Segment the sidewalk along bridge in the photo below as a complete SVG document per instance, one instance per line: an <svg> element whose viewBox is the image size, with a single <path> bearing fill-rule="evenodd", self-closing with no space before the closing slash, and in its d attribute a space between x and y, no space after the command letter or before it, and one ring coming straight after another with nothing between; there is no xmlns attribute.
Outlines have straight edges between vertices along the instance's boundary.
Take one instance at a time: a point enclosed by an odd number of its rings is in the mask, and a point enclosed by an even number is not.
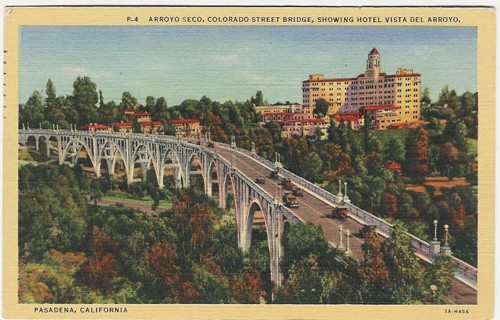
<svg viewBox="0 0 500 320"><path fill-rule="evenodd" d="M76 165L81 152L85 152L96 175L101 177L101 167L106 166L108 174L113 175L118 162L124 169L128 183L134 182L134 173L140 168L145 178L147 170L153 169L159 187L163 188L165 172L170 170L174 177L174 182L177 187L189 187L194 163L201 174L205 193L218 199L219 206L225 209L228 196L233 196L236 215L238 246L244 251L248 251L251 243L253 218L257 211L263 212L269 248L270 258L271 279L276 285L280 285L279 261L283 254L281 243L285 224L307 221L321 227L331 247L335 247L360 260L364 257L361 246L365 241L358 231L365 225L374 225L380 236L387 237L393 232L393 226L387 222L356 206L340 193L335 195L261 157L254 152L228 144L166 136L93 132L68 130L19 129L19 141L21 145L34 144L38 151L41 143L46 144L47 158L56 153L60 165L68 161ZM274 170L278 170L279 177L288 179L305 191L298 208L287 208L280 200L281 192L275 179L261 185L254 182L256 178L262 176L266 177ZM459 287L475 297L477 288L477 269L456 257L450 256L456 267L454 287ZM429 243L409 234L412 245L418 257L429 263L433 262L436 255L441 254L451 255L449 248L436 241ZM342 220L326 218L332 209L339 206L345 206L348 210L348 219Z"/></svg>

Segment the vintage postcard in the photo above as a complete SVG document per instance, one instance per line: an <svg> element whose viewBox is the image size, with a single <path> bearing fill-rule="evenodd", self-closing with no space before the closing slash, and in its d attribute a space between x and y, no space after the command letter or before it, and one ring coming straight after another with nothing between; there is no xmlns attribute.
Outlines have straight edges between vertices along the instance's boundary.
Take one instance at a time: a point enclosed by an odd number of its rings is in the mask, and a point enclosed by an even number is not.
<svg viewBox="0 0 500 320"><path fill-rule="evenodd" d="M495 11L491 8L188 7L9 7L4 11L4 47L3 318L112 319L488 319L493 316L494 282Z"/></svg>

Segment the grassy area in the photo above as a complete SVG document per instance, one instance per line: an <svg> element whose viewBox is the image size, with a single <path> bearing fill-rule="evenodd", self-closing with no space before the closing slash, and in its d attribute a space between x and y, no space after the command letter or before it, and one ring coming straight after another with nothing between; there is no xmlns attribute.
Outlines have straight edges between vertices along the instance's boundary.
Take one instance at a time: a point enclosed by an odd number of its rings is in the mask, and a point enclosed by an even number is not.
<svg viewBox="0 0 500 320"><path fill-rule="evenodd" d="M405 129L400 129L396 130L384 130L376 131L374 132L377 137L385 144L390 140L394 138L398 139L404 143L406 140L409 134L415 130Z"/></svg>
<svg viewBox="0 0 500 320"><path fill-rule="evenodd" d="M409 129L390 129L388 130L384 130L372 131L373 134L385 145L393 138L395 138L399 140L405 145L406 140L409 134L415 130Z"/></svg>
<svg viewBox="0 0 500 320"><path fill-rule="evenodd" d="M118 194L110 194L112 195L107 195L101 198L105 200L116 201L125 202L135 204L141 204L150 206L153 204L153 200L148 196L141 199L130 199L132 198L126 196L122 196ZM167 200L160 200L159 207L170 209L172 205L171 201Z"/></svg>

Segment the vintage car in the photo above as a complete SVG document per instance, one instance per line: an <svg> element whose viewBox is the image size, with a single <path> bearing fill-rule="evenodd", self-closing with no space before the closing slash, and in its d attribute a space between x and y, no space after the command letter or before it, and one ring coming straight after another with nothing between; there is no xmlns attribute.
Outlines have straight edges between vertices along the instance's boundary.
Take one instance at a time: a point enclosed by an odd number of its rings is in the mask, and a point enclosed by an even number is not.
<svg viewBox="0 0 500 320"><path fill-rule="evenodd" d="M337 207L333 209L331 213L331 217L337 219L343 219L343 220L347 219L348 215L348 211L346 207Z"/></svg>
<svg viewBox="0 0 500 320"><path fill-rule="evenodd" d="M304 197L304 193L302 189L298 187L294 187L292 191L293 195L302 197L303 195Z"/></svg>
<svg viewBox="0 0 500 320"><path fill-rule="evenodd" d="M291 190L293 189L293 185L290 179L288 179L284 178L281 183L281 184L285 190Z"/></svg>
<svg viewBox="0 0 500 320"><path fill-rule="evenodd" d="M374 225L366 225L362 227L361 227L359 231L360 235L365 238L376 235L376 226Z"/></svg>
<svg viewBox="0 0 500 320"><path fill-rule="evenodd" d="M285 206L291 208L299 208L299 205L297 201L296 202L296 198L292 193L288 192L285 192L283 196L283 201Z"/></svg>
<svg viewBox="0 0 500 320"><path fill-rule="evenodd" d="M278 178L278 172L279 171L275 170L273 171L269 174L269 178L272 179L277 180Z"/></svg>
<svg viewBox="0 0 500 320"><path fill-rule="evenodd" d="M261 184L265 184L265 178L261 176L258 176L255 180L256 183Z"/></svg>

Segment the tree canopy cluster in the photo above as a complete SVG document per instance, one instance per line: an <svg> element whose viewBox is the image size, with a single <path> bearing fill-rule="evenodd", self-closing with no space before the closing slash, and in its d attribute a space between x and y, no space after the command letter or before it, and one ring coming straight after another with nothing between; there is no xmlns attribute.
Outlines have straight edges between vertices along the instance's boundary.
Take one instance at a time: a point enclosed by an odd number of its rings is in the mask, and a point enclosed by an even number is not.
<svg viewBox="0 0 500 320"><path fill-rule="evenodd" d="M122 207L101 207L89 202L95 189L105 192L104 180L98 183L86 177L79 166L23 165L19 172L20 205L19 216L19 302L24 303L262 303L340 304L351 303L441 303L448 292L452 269L445 258L435 265L427 266L418 261L409 243L409 239L403 229L397 228L392 237L382 242L377 238L368 238L364 246L365 258L359 263L338 250L329 248L321 230L309 223L293 225L285 230L283 243L284 253L280 266L284 284L278 289L271 283L266 229L254 228L251 249L245 255L238 247L234 215L217 208L214 202L196 188L181 190L168 185L166 194L173 202L172 208L157 215L145 213ZM148 188L148 182L124 191L136 193ZM439 288L436 292L429 289L432 283Z"/></svg>
<svg viewBox="0 0 500 320"><path fill-rule="evenodd" d="M441 303L449 289L450 265L444 258L431 268L425 268L416 260L401 229L384 242L368 238L364 247L365 260L357 262L328 247L321 232L308 224L289 227L284 240L285 256L281 266L284 277L283 287L276 292L269 279L269 257L265 233L258 229L254 230L252 247L246 258L238 248L235 222L224 219L224 213L198 191L158 190L154 184L154 177L148 177L146 184L117 185L130 194L148 193L155 202L168 197L174 206L159 216L145 215L126 208L107 208L88 205L89 200L96 199L112 187L107 181L86 179L80 167L27 166L19 168L19 205L20 302L202 303L257 303L264 298L269 303L273 294L280 303ZM109 124L123 119L124 109L152 112L153 119L166 123L166 135L174 132L168 124L169 119L197 118L215 141L228 142L233 134L239 147L250 149L253 142L258 153L271 161L279 151L284 167L336 194L339 179L348 183L348 194L354 204L393 222L400 222L412 233L427 241L433 234L433 219L450 226L450 243L455 256L477 266L477 160L471 142L477 142L477 94L465 93L460 95L445 86L438 101L432 102L426 89L422 98L422 127L380 132L369 130L369 123L359 131L353 130L349 123L331 124L327 140L318 136L281 139L281 125L277 122L259 123L262 119L253 106L265 104L262 91L244 102L216 102L205 96L198 100L185 100L179 105L168 107L165 97L148 97L143 105L130 92L124 92L120 102L105 102L103 94L88 77L79 77L74 83L72 96L57 96L53 81L48 81L44 97L37 90L19 110L19 125L29 122L31 127L50 128L54 123L62 128L94 122ZM465 177L468 185L441 189L439 193L433 187L424 184L427 177ZM401 165L401 173L391 171L386 165L393 160ZM314 113L321 115L326 109L319 103ZM409 184L423 187L419 192L409 189ZM431 284L438 286L438 291L429 292ZM438 237L444 237L440 227Z"/></svg>
<svg viewBox="0 0 500 320"><path fill-rule="evenodd" d="M88 204L93 187L91 181L83 175L80 167L71 168L67 166L26 165L20 168L19 177L20 198L19 219L19 301L25 303L258 303L261 296L266 297L265 285L257 264L252 258L244 260L242 251L237 247L235 219L225 219L224 214L214 203L198 190L170 190L173 207L159 215L148 214L121 207L102 207Z"/></svg>

